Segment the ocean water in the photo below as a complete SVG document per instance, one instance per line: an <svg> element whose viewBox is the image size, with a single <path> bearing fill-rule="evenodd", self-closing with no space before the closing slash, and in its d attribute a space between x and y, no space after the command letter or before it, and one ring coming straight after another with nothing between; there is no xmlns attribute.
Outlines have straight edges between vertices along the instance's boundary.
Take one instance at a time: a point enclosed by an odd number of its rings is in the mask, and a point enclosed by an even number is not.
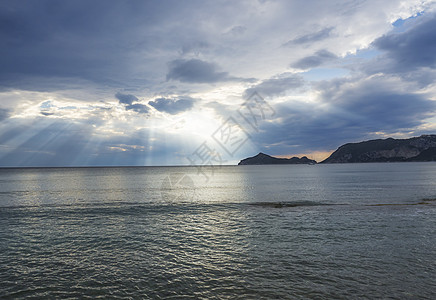
<svg viewBox="0 0 436 300"><path fill-rule="evenodd" d="M436 290L436 163L381 163L377 164L242 166L211 167L202 169L191 167L75 168L0 169L0 299L98 298L129 299L401 299L434 299Z"/></svg>

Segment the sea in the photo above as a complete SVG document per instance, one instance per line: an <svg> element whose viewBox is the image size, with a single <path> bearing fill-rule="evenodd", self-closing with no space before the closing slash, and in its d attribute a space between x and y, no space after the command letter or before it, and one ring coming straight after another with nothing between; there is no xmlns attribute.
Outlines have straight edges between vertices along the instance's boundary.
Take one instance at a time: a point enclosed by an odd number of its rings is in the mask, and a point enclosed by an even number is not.
<svg viewBox="0 0 436 300"><path fill-rule="evenodd" d="M185 167L103 167L81 168L0 168L0 299L412 299L436 299L436 163L424 163L393 163Z"/></svg>

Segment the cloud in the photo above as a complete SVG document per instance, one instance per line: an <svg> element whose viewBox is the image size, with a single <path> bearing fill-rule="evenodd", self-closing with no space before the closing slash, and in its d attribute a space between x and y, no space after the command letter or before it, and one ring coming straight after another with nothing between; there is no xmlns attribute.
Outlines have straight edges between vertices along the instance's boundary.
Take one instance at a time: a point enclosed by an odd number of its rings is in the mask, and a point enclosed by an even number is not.
<svg viewBox="0 0 436 300"><path fill-rule="evenodd" d="M397 78L372 77L363 79L358 78L338 80L332 80L316 87L319 97L317 102L323 105L315 105L310 102L290 101L275 105L277 115L263 125L259 133L253 133L253 139L257 141L263 150L278 154L301 153L316 151L332 150L344 143L374 138L379 138L378 133L382 132L388 135L401 133L419 135L419 127L427 123L436 111L436 102L429 99L427 95L410 91L399 90L394 87L401 85L401 80Z"/></svg>
<svg viewBox="0 0 436 300"><path fill-rule="evenodd" d="M158 60L149 57L149 53L162 46L160 34L152 32L152 25L162 23L171 16L184 11L184 6L175 2L168 4L159 4L133 0L129 3L109 3L99 0L90 2L79 0L69 3L57 3L50 0L43 0L32 3L17 0L2 2L0 17L0 37L2 44L0 59L0 87L10 89L22 89L42 91L66 89L79 83L83 89L83 83L117 89L130 85L138 77L135 71L139 69L148 74L156 73L157 65L164 65L165 57ZM182 39L178 39L169 47L175 49ZM138 64L138 60L146 60L146 69ZM161 76L165 75L163 70Z"/></svg>
<svg viewBox="0 0 436 300"><path fill-rule="evenodd" d="M193 40L195 41L188 41L184 43L182 47L180 52L182 55L193 54L198 55L204 50L205 50L211 46L206 42L204 41L197 41Z"/></svg>
<svg viewBox="0 0 436 300"><path fill-rule="evenodd" d="M255 92L257 92L264 97L270 97L282 95L287 91L299 88L303 86L305 82L303 78L299 75L290 73L284 73L277 77L272 78L265 80L260 83L245 90L244 95L245 98L249 97Z"/></svg>
<svg viewBox="0 0 436 300"><path fill-rule="evenodd" d="M9 117L9 113L10 113L8 109L6 109L0 108L0 122L8 118Z"/></svg>
<svg viewBox="0 0 436 300"><path fill-rule="evenodd" d="M0 5L0 66L0 102L6 111L0 112L1 133L10 132L11 139L3 143L0 151L9 147L16 163L51 163L55 155L57 163L68 162L70 144L79 145L89 163L145 163L144 159L163 159L155 163L166 164L164 156L172 158L182 144L192 146L194 137L201 135L210 120L200 121L206 115L211 118L233 114L242 95L256 90L274 104L277 117L265 123L265 128L253 136L253 142L290 154L297 148L326 150L347 141L374 136L377 129L389 133L420 131L429 113L434 111L430 99L436 99L436 71L434 40L435 18L429 3L420 0L400 1L334 1L213 1L129 1L109 2L101 0L89 1L39 1L3 0ZM144 125L144 114L153 121L146 124L152 128L155 141L165 140L166 132L158 132L173 116L149 113L154 109L169 114L176 114L194 107L203 113L196 117L198 132L168 148L160 143L161 156L140 152L140 143L148 138L147 132L133 133L134 129ZM332 64L344 66L354 59L355 64L344 80L325 81L323 85L308 81L316 76L301 72L302 77L287 73L290 64L299 71ZM359 56L359 50L369 48L377 57ZM392 33L392 21L413 17L410 22L398 23ZM42 108L38 106L49 98L56 107ZM27 146L14 152L14 139ZM182 97L156 99L157 95L186 95ZM357 52L356 57L343 59L341 55ZM340 75L324 69L329 79ZM29 127L18 127L23 119L29 120ZM58 123L50 128L49 123L63 120L68 126ZM7 163L12 156L4 156L0 164ZM71 125L67 120L80 123L84 127ZM114 156L112 149L125 149ZM201 97L204 101L193 102L193 97ZM33 155L39 149L46 154ZM250 83L245 78L258 78ZM304 103L301 92L308 96ZM35 137L29 140L16 136ZM119 107L112 107L115 99ZM113 99L105 103L100 99Z"/></svg>
<svg viewBox="0 0 436 300"><path fill-rule="evenodd" d="M436 28L436 13L428 16L424 16L422 20L416 20L416 24L405 32L398 33L394 32L389 33L375 40L372 44L378 49L385 52L385 55L380 59L388 62L382 65L386 72L409 72L419 68L436 68L436 31L433 29Z"/></svg>
<svg viewBox="0 0 436 300"><path fill-rule="evenodd" d="M230 29L230 30L225 33L226 35L237 36L243 35L247 30L248 29L244 26L242 26L238 25L240 26L235 26Z"/></svg>
<svg viewBox="0 0 436 300"><path fill-rule="evenodd" d="M123 94L118 92L115 96L119 101L119 103L124 104L130 105L134 102L138 101L138 98L136 96L129 94Z"/></svg>
<svg viewBox="0 0 436 300"><path fill-rule="evenodd" d="M168 64L169 66L169 70L166 76L167 80L177 80L181 82L192 83L213 83L223 81L228 81L232 79L227 72L218 72L218 65L197 59L184 60L186 59L178 59L172 61Z"/></svg>
<svg viewBox="0 0 436 300"><path fill-rule="evenodd" d="M313 43L326 39L330 37L331 33L334 28L335 27L328 27L319 31L300 36L300 37L291 40L284 44L284 46L290 46L302 44Z"/></svg>
<svg viewBox="0 0 436 300"><path fill-rule="evenodd" d="M103 123L100 129L94 126L90 120L81 120L73 122L66 119L54 119L39 117L31 120L20 118L9 119L0 123L0 166L107 166L128 165L141 166L146 165L179 164L186 161L184 153L192 153L191 145L184 143L186 136L168 133L159 129L137 128L131 122L126 124L125 120L112 119L110 123ZM138 117L139 124L144 122ZM114 128L116 132L111 132Z"/></svg>
<svg viewBox="0 0 436 300"><path fill-rule="evenodd" d="M126 111L130 110L134 111L138 113L144 114L148 113L149 109L146 105L139 103L134 103L132 102L137 102L139 99L135 96L131 94L123 94L119 92L115 94L115 96L119 101L119 103L124 105Z"/></svg>
<svg viewBox="0 0 436 300"><path fill-rule="evenodd" d="M86 124L81 124L59 119L38 118L31 121L30 120L16 119L8 123L7 126L0 126L0 144L5 145L0 150L0 165L5 166L38 166L71 165L72 161L81 153L81 148L85 147L87 139L92 133L93 127Z"/></svg>
<svg viewBox="0 0 436 300"><path fill-rule="evenodd" d="M133 104L127 105L125 107L126 110L130 110L135 111L135 112L144 114L148 113L149 109L146 105L141 104L137 103Z"/></svg>
<svg viewBox="0 0 436 300"><path fill-rule="evenodd" d="M191 109L196 101L195 99L188 97L177 98L179 99L158 98L148 103L148 104L152 106L157 110L161 112L165 112L174 115L187 110Z"/></svg>
<svg viewBox="0 0 436 300"><path fill-rule="evenodd" d="M334 54L324 49L325 50L320 50L318 51L313 55L305 57L292 64L291 63L291 67L299 69L308 69L320 66L321 65L326 62L330 61L337 58L338 57Z"/></svg>
<svg viewBox="0 0 436 300"><path fill-rule="evenodd" d="M293 53L299 57L307 56L314 51L310 43L322 42L322 47L341 53L351 52L366 45L390 29L389 19L409 16L424 10L422 1L394 1L381 5L376 1L353 1L349 3L277 1L245 1L239 2L217 1L209 4L196 1L184 3L178 1L158 2L132 0L128 3L118 2L76 0L72 2L40 0L30 3L18 0L4 0L0 15L0 38L2 42L0 61L0 89L22 89L42 91L51 91L95 88L109 90L109 95L122 88L128 88L136 93L143 89L150 89L152 95L162 91L164 76L182 83L219 82L233 80L228 74L244 78L252 77L259 78L270 77L285 71L289 52L283 51L283 38L291 32L296 38L290 41ZM207 72L204 77L191 74L182 66L175 66L174 73L167 73L166 63L174 59L174 53L185 55L201 56L200 70ZM209 65L211 61L218 62L225 72L217 69L216 65ZM317 29L308 34L308 27ZM375 5L378 13L374 14Z"/></svg>

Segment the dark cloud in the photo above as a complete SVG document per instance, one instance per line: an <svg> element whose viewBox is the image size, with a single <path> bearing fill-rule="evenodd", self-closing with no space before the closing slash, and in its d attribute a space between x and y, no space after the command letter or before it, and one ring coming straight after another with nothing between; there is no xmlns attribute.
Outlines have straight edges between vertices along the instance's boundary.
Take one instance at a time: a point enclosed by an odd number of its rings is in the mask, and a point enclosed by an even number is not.
<svg viewBox="0 0 436 300"><path fill-rule="evenodd" d="M172 99L162 98L158 98L154 100L149 102L148 104L154 107L156 110L174 115L192 108L196 100L192 98L188 97L182 97L184 98Z"/></svg>
<svg viewBox="0 0 436 300"><path fill-rule="evenodd" d="M9 116L9 110L1 108L0 109L0 122L8 118Z"/></svg>
<svg viewBox="0 0 436 300"><path fill-rule="evenodd" d="M118 92L115 96L119 101L119 103L124 104L130 105L134 102L138 101L138 98L136 96L129 94L123 94Z"/></svg>
<svg viewBox="0 0 436 300"><path fill-rule="evenodd" d="M127 3L110 3L100 0L90 2L81 0L68 2L61 1L45 0L29 3L28 1L14 0L0 3L0 37L2 44L0 51L0 88L14 88L43 91L61 89L73 85L78 79L117 88L131 83L138 75L131 72L137 65L136 61L139 47L143 58L153 46L158 48L160 37L149 32L138 34L138 28L142 32L166 18L176 17L186 8L177 2L165 5L151 2L134 0ZM154 61L148 61L148 65L155 69ZM68 82L63 84L66 78Z"/></svg>
<svg viewBox="0 0 436 300"><path fill-rule="evenodd" d="M133 104L127 105L125 107L126 110L130 110L135 111L135 112L144 114L148 113L149 109L146 105L141 104L137 103Z"/></svg>
<svg viewBox="0 0 436 300"><path fill-rule="evenodd" d="M303 86L305 82L301 76L294 74L282 74L283 77L273 78L268 79L258 84L247 89L244 93L244 97L246 98L250 96L255 92L257 92L264 97L271 97L284 94L286 91L299 88Z"/></svg>
<svg viewBox="0 0 436 300"><path fill-rule="evenodd" d="M409 133L414 131L436 112L436 103L422 94L408 93L403 93L390 89L383 79L376 78L371 80L353 81L333 81L326 83L319 89L320 95L320 101L325 105L314 105L307 103L292 101L280 104L275 107L277 114L271 122L265 122L260 133L253 133L253 139L258 142L263 150L274 149L274 153L282 154L297 153L334 149L343 143L373 138L377 137L375 132L385 132L386 134Z"/></svg>
<svg viewBox="0 0 436 300"><path fill-rule="evenodd" d="M318 10L314 14L313 5L278 3L272 11L266 1L237 3L221 2L141 1L137 0L112 2L102 0L86 1L64 1L44 0L34 1L13 0L0 2L0 89L51 91L60 91L52 98L94 102L113 96L116 91L130 91L134 94L155 94L159 92L187 95L193 92L204 92L211 87L205 85L194 91L182 83L212 83L247 80L230 76L235 72L261 77L266 68L272 74L283 71L286 52L278 48L291 27L297 37L284 45L308 49L319 41L330 50L333 43L341 43L339 51L352 51L375 32L366 33L377 24L385 24L385 17L395 10L391 7L380 7L381 14L368 19L366 14L373 10L373 6L352 8L363 13L358 15L348 11L344 16L338 15L338 7L317 3ZM336 148L340 143L370 138L379 130L387 133L414 132L434 110L434 95L427 96L420 88L434 83L436 78L436 16L424 14L375 41L373 46L380 55L368 64L365 56L355 66L352 79L331 81L315 86L309 95L319 95L315 102L282 101L274 108L277 113L274 119L264 123L259 133L253 133L253 140L264 147L275 147L284 154ZM129 132L135 121L125 123L125 128L116 132L104 127L111 112L98 114L97 110L110 109L109 105L86 113L88 120L61 121L63 107L41 107L35 118L8 118L12 112L19 114L21 107L33 111L47 96L21 94L16 103L3 96L12 111L0 110L0 165L70 165L79 162L83 164L143 164L148 154L135 145L146 147L151 140L165 142L152 148L159 153L162 165L175 154L186 140L166 149L166 134L154 128L153 139L145 132ZM133 94L116 93L120 107L138 119L152 109L174 115L192 108L196 101L190 97L159 98L143 104ZM252 86L245 91L246 97L255 90L265 97L283 96L306 85L298 75L279 74ZM339 58L326 50L321 50L296 62L292 66L303 70L320 66ZM236 105L213 102L206 104L220 115L228 116L235 112ZM299 34L319 23L320 17L329 23L326 28L304 35ZM378 73L385 75L371 80L364 77ZM388 83L387 75L399 80ZM177 52L183 59L172 60ZM368 21L363 28L359 19ZM345 36L348 27L352 35ZM264 19L258 19L262 10ZM55 113L57 118L46 117ZM402 88L405 81L408 89ZM288 13L277 14L278 10Z"/></svg>
<svg viewBox="0 0 436 300"><path fill-rule="evenodd" d="M324 49L324 50L317 51L314 55L306 57L305 57L290 65L291 67L301 69L308 69L320 66L321 65L326 62L330 61L336 58L337 58L337 56L330 52Z"/></svg>
<svg viewBox="0 0 436 300"><path fill-rule="evenodd" d="M372 44L378 49L386 52L382 59L388 60L388 64L384 64L385 72L408 72L421 67L436 68L436 14L429 15L422 20L418 20L415 26L404 32L398 33L393 32L376 39Z"/></svg>
<svg viewBox="0 0 436 300"><path fill-rule="evenodd" d="M236 47L232 44L228 47L220 39L226 38L223 34L223 30L228 28L229 24L238 24L232 19L240 17L240 12L256 5L248 3L229 3L221 1L208 3L196 0L185 3L173 0L161 2L136 0L109 3L103 0L87 1L83 0L69 1L41 0L30 3L24 0L5 0L0 2L0 90L19 89L23 90L50 91L81 89L99 86L111 91L126 87L132 90L155 89L162 92L162 87L157 87L167 75L165 64L173 58L174 52L191 57L204 53L211 58L220 57L227 63L232 60L233 56L228 57L226 53ZM174 73L169 73L167 78L186 82L212 82L236 80L210 63L192 60L185 65L175 66ZM234 33L243 33L244 25L234 27ZM209 22L214 25L208 29L202 25Z"/></svg>
<svg viewBox="0 0 436 300"><path fill-rule="evenodd" d="M232 79L227 72L218 72L218 66L212 63L207 62L197 59L192 59L188 60L182 59L172 60L169 64L169 70L167 74L167 80L177 80L181 82L194 83L213 83L223 81L227 81Z"/></svg>
<svg viewBox="0 0 436 300"><path fill-rule="evenodd" d="M312 43L323 40L329 37L330 37L331 33L334 28L332 27L328 27L316 32L310 33L291 40L284 44L284 46L290 46L303 44Z"/></svg>
<svg viewBox="0 0 436 300"><path fill-rule="evenodd" d="M95 9L93 3L79 13L76 7L43 1L36 3L25 3L16 0L17 4L10 4L8 12L0 16L1 30L0 34L3 44L0 57L1 70L0 77L2 84L13 87L26 88L32 83L30 77L39 79L50 77L53 85L53 79L79 77L99 81L107 79L110 63L113 53L105 51L90 40L84 31L88 24L88 32L93 32L97 25L91 21L89 13ZM106 23L102 17L99 22ZM55 13L56 8L60 9ZM67 18L70 23L66 22Z"/></svg>
<svg viewBox="0 0 436 300"><path fill-rule="evenodd" d="M146 105L138 103L134 103L132 102L137 102L139 99L135 96L131 94L123 94L118 92L115 96L119 101L120 104L123 104L126 110L131 110L136 112L145 114L148 113L149 109Z"/></svg>
<svg viewBox="0 0 436 300"><path fill-rule="evenodd" d="M423 124L425 119L432 116L436 109L436 102L429 99L429 95L417 93L411 88L407 91L399 90L397 86L403 84L399 79L381 76L358 80L358 78L333 80L327 85L321 85L321 96L324 101L339 111L345 112L349 116L363 128L371 128L371 131L393 131L397 129L413 128Z"/></svg>

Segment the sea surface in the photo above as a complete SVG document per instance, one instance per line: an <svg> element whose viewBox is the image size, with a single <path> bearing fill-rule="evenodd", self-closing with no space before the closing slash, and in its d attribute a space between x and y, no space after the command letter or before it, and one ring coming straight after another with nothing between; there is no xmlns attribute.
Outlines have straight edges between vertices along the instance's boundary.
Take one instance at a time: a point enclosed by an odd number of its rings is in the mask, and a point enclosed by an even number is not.
<svg viewBox="0 0 436 300"><path fill-rule="evenodd" d="M304 165L194 167L52 168L0 169L0 299L96 299L100 298L125 299L436 299L436 163L379 163L373 164Z"/></svg>

